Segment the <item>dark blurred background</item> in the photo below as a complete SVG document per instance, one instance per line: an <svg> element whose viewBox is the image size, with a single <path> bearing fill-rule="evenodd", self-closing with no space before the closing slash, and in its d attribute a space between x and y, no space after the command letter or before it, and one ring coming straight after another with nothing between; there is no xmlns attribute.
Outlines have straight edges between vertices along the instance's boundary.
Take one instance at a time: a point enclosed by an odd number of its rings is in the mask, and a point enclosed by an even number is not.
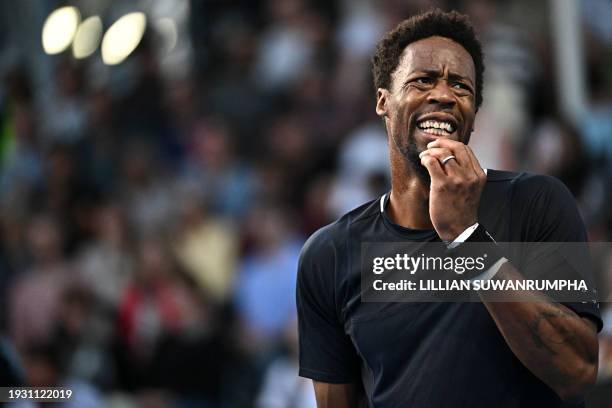
<svg viewBox="0 0 612 408"><path fill-rule="evenodd" d="M0 1L0 345L2 385L65 386L74 389L73 407L314 407L311 381L297 378L294 286L299 249L310 233L354 207L388 190L387 139L376 113L368 61L379 38L402 19L432 6L468 12L478 29L486 51L485 94L471 143L484 167L533 171L558 176L574 193L592 241L612 241L612 6L611 0L492 1L306 0L136 0ZM606 302L601 307L608 325L601 334L600 379L590 406L605 407L612 399L612 312ZM604 293L612 293L612 252L600 254L606 268L598 277Z"/></svg>

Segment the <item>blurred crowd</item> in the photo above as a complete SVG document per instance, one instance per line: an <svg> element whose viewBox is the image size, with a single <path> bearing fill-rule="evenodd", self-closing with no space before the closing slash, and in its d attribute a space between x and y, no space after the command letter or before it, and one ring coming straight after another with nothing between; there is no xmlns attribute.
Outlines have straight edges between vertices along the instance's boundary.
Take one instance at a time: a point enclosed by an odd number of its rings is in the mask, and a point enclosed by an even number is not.
<svg viewBox="0 0 612 408"><path fill-rule="evenodd" d="M308 235L352 208L388 190L387 138L375 111L368 61L380 36L403 19L433 3L422 1L377 0L190 1L188 33L192 51L179 76L161 68L159 38L149 31L133 55L104 78L92 60L77 61L67 54L52 57L48 87L40 88L32 79L32 66L17 63L4 70L0 95L0 349L10 363L2 385L16 384L70 386L75 392L74 406L286 407L313 407L311 381L298 378L294 289L299 251ZM582 5L588 112L576 123L561 113L547 2L464 1L433 1L442 8L456 8L470 14L486 47L485 93L472 142L483 167L535 171L560 177L575 195L592 241L612 241L612 30L612 6L604 1L586 1ZM602 337L600 377L612 376L612 316L603 304L608 327ZM612 252L601 254L610 274L599 274L600 293L612 294Z"/></svg>

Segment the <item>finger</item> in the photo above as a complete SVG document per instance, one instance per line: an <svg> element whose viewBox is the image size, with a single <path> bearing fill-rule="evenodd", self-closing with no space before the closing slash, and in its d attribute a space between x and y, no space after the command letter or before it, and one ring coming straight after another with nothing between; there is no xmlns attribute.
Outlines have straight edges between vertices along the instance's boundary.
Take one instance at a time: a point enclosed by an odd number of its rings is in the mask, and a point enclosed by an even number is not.
<svg viewBox="0 0 612 408"><path fill-rule="evenodd" d="M450 156L455 156L454 152L446 148L434 148L436 147L425 150L426 151L421 152L420 157L426 154L434 157L440 161L441 162L446 158Z"/></svg>
<svg viewBox="0 0 612 408"><path fill-rule="evenodd" d="M446 138L437 138L437 139L429 143L428 142L427 148L434 147L444 147L449 149L450 150L454 151L461 147L461 146L465 146L464 143L454 140Z"/></svg>
<svg viewBox="0 0 612 408"><path fill-rule="evenodd" d="M443 167L439 161L439 160L434 157L430 155L423 155L421 158L421 164L426 167L432 179L441 179L446 177Z"/></svg>
<svg viewBox="0 0 612 408"><path fill-rule="evenodd" d="M421 157L425 156L429 156L434 158L438 160L443 170L447 175L456 174L461 171L460 164L457 160L456 156L449 149L443 148L432 148L428 149L421 153ZM470 167L471 170L471 164Z"/></svg>
<svg viewBox="0 0 612 408"><path fill-rule="evenodd" d="M447 149L453 153L450 154L455 155L460 166L465 166L470 160L467 153L465 149L465 144L460 142L445 138L441 138L429 143L427 146L428 150L434 148L438 148Z"/></svg>
<svg viewBox="0 0 612 408"><path fill-rule="evenodd" d="M486 177L486 172L485 174L484 170L478 161L473 151L469 146L465 145L466 151L469 158L471 164L477 176L482 177Z"/></svg>

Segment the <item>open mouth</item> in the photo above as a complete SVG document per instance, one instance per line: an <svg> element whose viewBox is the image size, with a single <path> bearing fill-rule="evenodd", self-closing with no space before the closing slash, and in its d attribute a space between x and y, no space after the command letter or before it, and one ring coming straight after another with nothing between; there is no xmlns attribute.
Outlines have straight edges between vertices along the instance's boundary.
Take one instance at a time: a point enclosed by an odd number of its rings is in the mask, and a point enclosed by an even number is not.
<svg viewBox="0 0 612 408"><path fill-rule="evenodd" d="M456 128L456 125L448 121L438 120L424 120L418 123L417 127L424 132L432 135L443 136L448 136L455 132Z"/></svg>

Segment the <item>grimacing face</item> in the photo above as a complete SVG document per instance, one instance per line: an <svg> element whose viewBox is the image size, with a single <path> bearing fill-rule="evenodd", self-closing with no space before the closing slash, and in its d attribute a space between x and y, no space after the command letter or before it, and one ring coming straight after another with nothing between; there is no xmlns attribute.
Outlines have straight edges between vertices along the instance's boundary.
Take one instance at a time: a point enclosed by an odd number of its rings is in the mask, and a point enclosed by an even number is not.
<svg viewBox="0 0 612 408"><path fill-rule="evenodd" d="M471 55L459 44L448 38L434 36L411 43L404 49L397 67L391 76L390 89L378 88L376 111L378 115L384 118L390 140L422 179L429 184L429 175L426 169L420 164L419 153L425 150L428 143L438 138L448 138L468 144L473 127L476 113L475 102L475 68Z"/></svg>

